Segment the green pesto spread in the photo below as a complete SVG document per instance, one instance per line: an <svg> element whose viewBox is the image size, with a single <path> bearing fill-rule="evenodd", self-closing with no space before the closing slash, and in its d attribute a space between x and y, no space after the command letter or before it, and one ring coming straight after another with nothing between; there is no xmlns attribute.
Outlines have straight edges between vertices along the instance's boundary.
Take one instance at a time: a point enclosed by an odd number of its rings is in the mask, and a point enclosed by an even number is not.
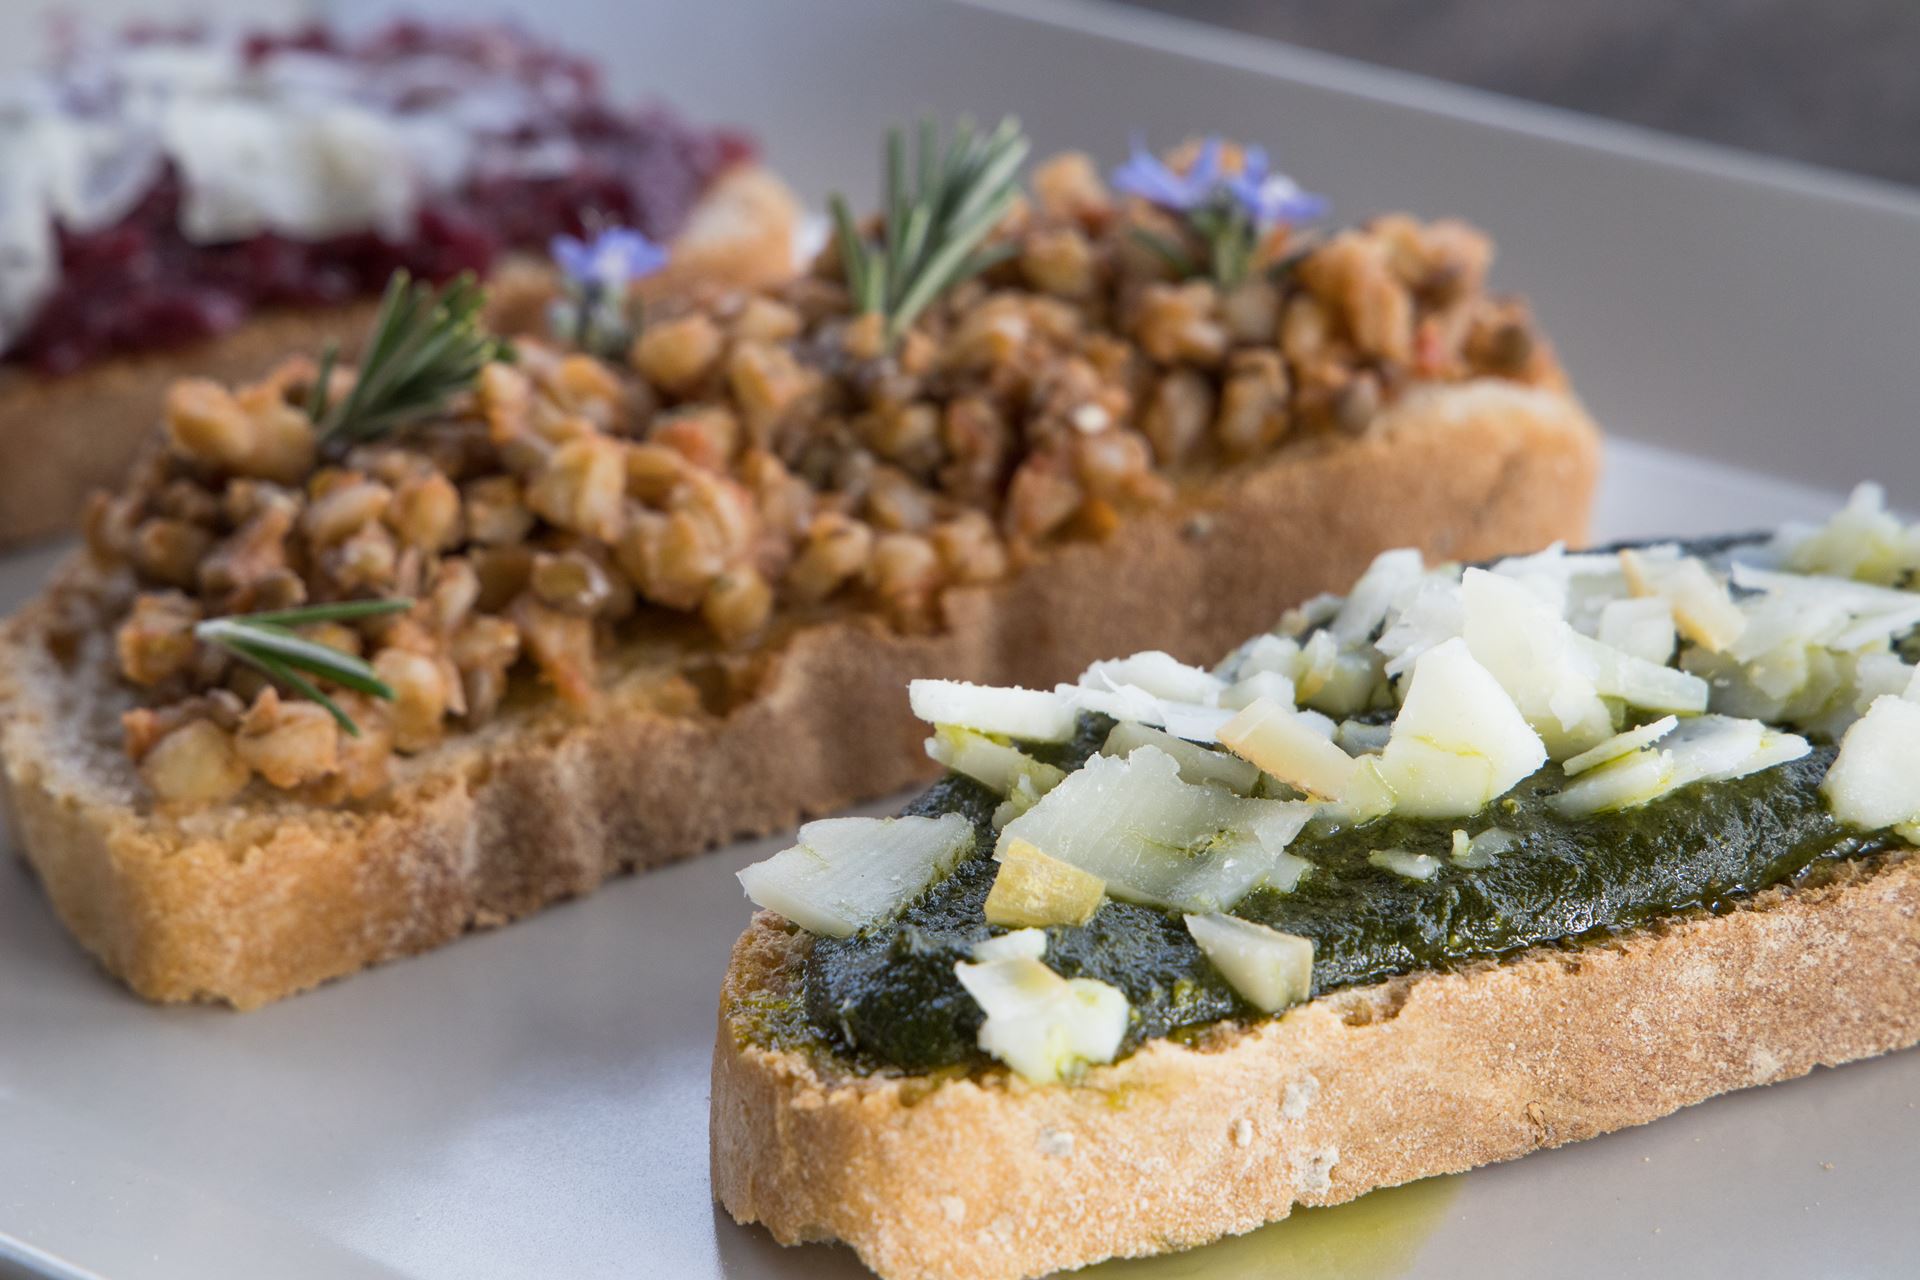
<svg viewBox="0 0 1920 1280"><path fill-rule="evenodd" d="M1828 745L1800 760L1729 782L1699 783L1634 810L1569 820L1545 804L1565 779L1549 764L1472 820L1426 820L1390 816L1340 831L1312 824L1288 847L1313 867L1290 894L1260 888L1236 905L1232 913L1315 941L1314 994L1631 927L1690 909L1724 910L1760 889L1792 882L1819 862L1877 854L1902 843L1891 836L1854 833L1831 818L1817 788L1835 753ZM804 968L804 1015L762 1024L771 1039L825 1045L856 1067L924 1071L986 1064L975 1042L983 1014L954 976L973 943L996 932L982 915L996 872L990 816L999 798L969 779L950 775L906 810L928 816L957 811L974 820L980 832L976 853L897 919L848 939L817 938ZM1120 988L1133 1007L1123 1054L1147 1040L1226 1019L1258 1017L1214 970L1175 912L1108 900L1086 925L1049 927L1046 963L1066 977L1092 977ZM1483 868L1458 867L1449 857L1455 828L1475 833L1495 824L1520 838ZM1074 743L1033 753L1065 768L1077 767L1104 740L1112 722L1087 716ZM1433 854L1441 867L1431 880L1416 880L1368 862L1368 853L1384 847Z"/></svg>

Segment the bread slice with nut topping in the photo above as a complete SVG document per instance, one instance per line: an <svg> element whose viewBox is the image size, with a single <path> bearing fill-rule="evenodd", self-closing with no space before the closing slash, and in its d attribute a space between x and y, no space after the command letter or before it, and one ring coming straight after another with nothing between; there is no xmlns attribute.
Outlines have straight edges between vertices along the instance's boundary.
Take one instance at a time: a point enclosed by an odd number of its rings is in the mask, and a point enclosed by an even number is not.
<svg viewBox="0 0 1920 1280"><path fill-rule="evenodd" d="M1595 428L1564 391L1487 379L1415 387L1355 435L1323 434L1183 488L1176 502L1123 519L1102 537L1049 544L1007 579L945 589L939 627L909 635L852 606L778 624L755 656L750 684L723 696L690 699L687 675L712 658L712 641L677 632L626 640L581 706L530 690L508 699L495 719L395 762L390 787L363 800L324 804L256 784L224 804L171 806L154 800L121 747L120 717L134 697L117 676L110 623L131 589L124 575L77 558L0 632L0 760L13 836L67 927L106 968L153 1001L219 1001L247 1009L594 889L610 874L649 866L906 786L927 771L904 687L916 675L1044 686L1104 654L1156 647L1199 660L1266 625L1283 606L1350 580L1381 547L1415 545L1436 556L1475 559L1583 536L1599 451ZM804 1236L817 1224L790 1217L782 1233Z"/></svg>

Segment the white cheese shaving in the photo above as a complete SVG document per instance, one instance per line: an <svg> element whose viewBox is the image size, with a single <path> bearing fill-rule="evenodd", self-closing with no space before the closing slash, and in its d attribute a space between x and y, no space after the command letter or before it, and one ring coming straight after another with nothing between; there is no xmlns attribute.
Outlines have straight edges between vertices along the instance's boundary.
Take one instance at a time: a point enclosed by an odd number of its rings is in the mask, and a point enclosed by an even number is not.
<svg viewBox="0 0 1920 1280"><path fill-rule="evenodd" d="M1498 681L1474 659L1463 640L1455 638L1427 652L1416 662L1406 697L1378 763L1379 776L1394 795L1394 810L1415 817L1470 817L1540 767L1547 758L1545 746Z"/></svg>
<svg viewBox="0 0 1920 1280"><path fill-rule="evenodd" d="M1834 815L1847 824L1873 830L1920 821L1920 701L1885 694L1874 700L1866 713L1848 729L1821 788Z"/></svg>
<svg viewBox="0 0 1920 1280"><path fill-rule="evenodd" d="M843 818L815 821L800 827L797 844L737 873L749 899L816 934L843 938L895 914L947 873L973 848L975 837L972 823L957 812L937 817Z"/></svg>
<svg viewBox="0 0 1920 1280"><path fill-rule="evenodd" d="M1122 759L1097 755L1000 832L999 845L1021 839L1053 858L1101 878L1113 898L1190 911L1225 911L1260 882L1289 890L1308 865L1285 850L1313 812L1308 803L1240 797L1218 787L1184 782L1172 756L1151 746L1141 746Z"/></svg>
<svg viewBox="0 0 1920 1280"><path fill-rule="evenodd" d="M1244 1000L1269 1015L1306 1000L1311 993L1314 944L1310 939L1279 931L1255 922L1215 913L1203 915L1188 914L1183 918L1190 934L1218 971Z"/></svg>
<svg viewBox="0 0 1920 1280"><path fill-rule="evenodd" d="M917 679L908 683L909 703L915 716L930 723L956 725L984 733L1037 742L1064 742L1072 737L1076 721L1073 703L1056 692L978 685L962 681Z"/></svg>
<svg viewBox="0 0 1920 1280"><path fill-rule="evenodd" d="M1085 1065L1111 1062L1125 1034L1131 1009L1123 993L1111 985L1087 978L1064 979L1035 957L1016 955L974 964L959 961L954 968L960 983L987 1015L978 1034L979 1048L1003 1062L1030 1083L1051 1083L1070 1076Z"/></svg>

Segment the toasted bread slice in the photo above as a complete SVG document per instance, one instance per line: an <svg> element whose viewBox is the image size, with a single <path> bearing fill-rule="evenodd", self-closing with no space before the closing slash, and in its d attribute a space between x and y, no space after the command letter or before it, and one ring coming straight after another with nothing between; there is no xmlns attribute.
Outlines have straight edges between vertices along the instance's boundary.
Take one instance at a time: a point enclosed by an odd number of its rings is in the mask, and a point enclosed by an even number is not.
<svg viewBox="0 0 1920 1280"><path fill-rule="evenodd" d="M706 639L631 644L591 713L568 712L547 696L510 704L494 722L397 764L394 786L377 803L319 808L256 785L231 804L181 813L154 806L120 748L117 718L131 697L114 673L110 634L85 622L99 595L115 589L79 561L0 633L0 756L16 837L68 928L114 973L151 1000L220 1000L246 1009L594 888L610 873L653 865L904 787L929 771L903 689L915 675L1046 685L1107 654L1159 647L1191 660L1213 656L1309 594L1348 582L1382 548L1411 544L1441 557L1481 558L1583 536L1598 460L1598 433L1568 394L1492 380L1415 388L1357 437L1318 437L1184 491L1176 506L1125 520L1105 541L1055 545L1004 582L946 592L943 627L932 635L899 635L873 616L848 612L792 626L768 643L757 687L742 702L699 710L663 703L662 691L711 650Z"/></svg>
<svg viewBox="0 0 1920 1280"><path fill-rule="evenodd" d="M33 462L0 471L0 547L72 529L91 490L118 482L149 435L169 384L184 376L204 376L229 385L256 378L291 353L318 351L329 339L362 333L375 313L378 300L368 299L330 308L273 311L254 317L233 333L184 348L109 359L72 375L51 377L14 367L0 368L0 449L9 458ZM782 181L765 169L745 166L720 178L696 206L675 242L670 281L698 277L749 286L777 283L794 272L798 205ZM521 320L539 324L541 311L535 307Z"/></svg>
<svg viewBox="0 0 1920 1280"><path fill-rule="evenodd" d="M1323 996L1276 1019L1219 1028L1189 1045L1161 1039L1070 1087L1028 1084L1000 1069L975 1077L856 1076L799 1053L763 1047L754 1027L790 999L809 936L764 911L737 944L722 996L712 1089L711 1135L714 1193L737 1220L764 1223L782 1243L840 1239L886 1280L1013 1280L1098 1261L1189 1247L1383 1187L1507 1159L1648 1121L1727 1090L1777 1081L1920 1042L1920 860L1898 853L1877 867L1850 867L1825 887L1765 893L1732 914L1691 916L1574 951L1546 946L1459 972L1421 974Z"/></svg>

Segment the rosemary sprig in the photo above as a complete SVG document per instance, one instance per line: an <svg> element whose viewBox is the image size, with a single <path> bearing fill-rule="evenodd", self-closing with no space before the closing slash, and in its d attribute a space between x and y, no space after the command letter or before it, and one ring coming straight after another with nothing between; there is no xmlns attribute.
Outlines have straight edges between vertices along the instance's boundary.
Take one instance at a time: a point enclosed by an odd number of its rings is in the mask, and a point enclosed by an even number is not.
<svg viewBox="0 0 1920 1280"><path fill-rule="evenodd" d="M848 286L859 312L882 314L889 343L899 338L925 308L948 289L1012 255L1011 246L981 250L980 245L1017 199L1017 173L1031 146L1014 117L1007 117L989 134L981 135L966 119L958 123L943 150L934 120L925 118L918 127L913 178L909 180L904 133L890 129L885 150L884 231L878 243L863 237L843 196L832 197L831 210Z"/></svg>
<svg viewBox="0 0 1920 1280"><path fill-rule="evenodd" d="M413 282L405 271L395 271L385 291L355 383L347 396L335 403L330 397L330 376L339 356L336 344L325 348L307 407L323 443L335 447L380 437L441 409L451 396L470 385L488 362L512 357L510 346L486 332L480 321L486 295L468 272L440 290L424 282Z"/></svg>
<svg viewBox="0 0 1920 1280"><path fill-rule="evenodd" d="M298 636L294 628L330 621L345 621L404 612L414 605L411 599L380 599L324 604L208 619L195 625L195 639L216 646L325 708L349 735L358 736L360 730L348 715L307 676L311 675L352 690L390 701L395 697L393 689L378 678L368 662Z"/></svg>

